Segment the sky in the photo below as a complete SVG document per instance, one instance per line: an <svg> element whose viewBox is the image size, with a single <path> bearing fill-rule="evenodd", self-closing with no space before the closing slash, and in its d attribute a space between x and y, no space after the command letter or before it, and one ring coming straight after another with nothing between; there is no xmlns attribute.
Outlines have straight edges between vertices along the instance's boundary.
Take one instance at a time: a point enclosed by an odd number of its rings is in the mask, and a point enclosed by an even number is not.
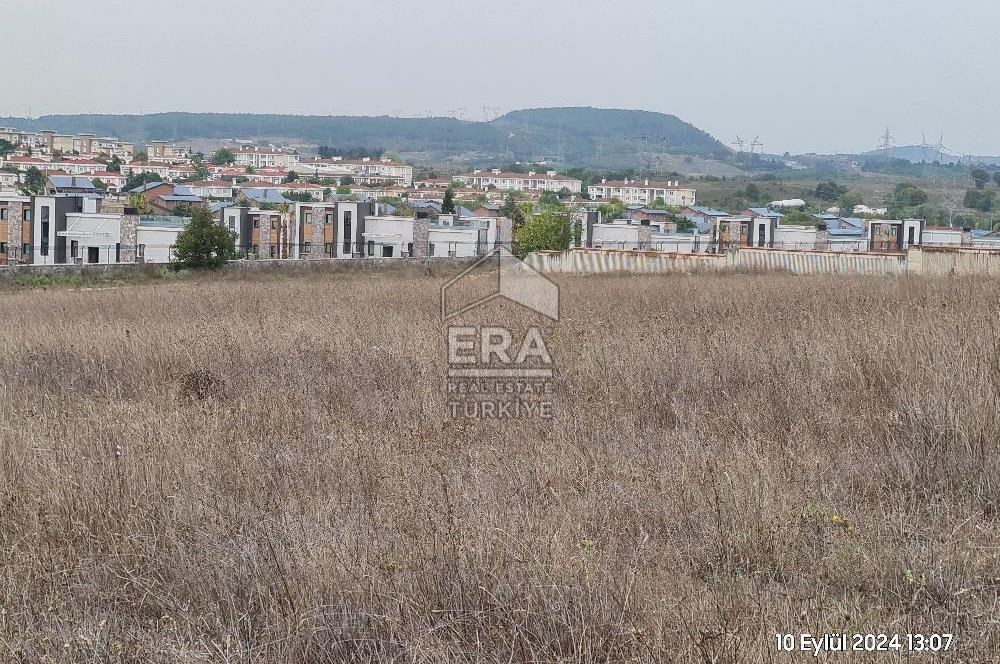
<svg viewBox="0 0 1000 664"><path fill-rule="evenodd" d="M480 121L492 109L574 106L639 109L675 114L727 143L759 137L765 152L856 152L875 148L887 126L899 145L940 141L958 153L1000 154L1000 132L995 130L1000 91L994 72L1000 4L993 0L627 0L612 2L585 0L349 0L167 0L0 0L5 29L0 70L0 115L23 116L62 113L150 113L176 110L331 115L452 115Z"/></svg>

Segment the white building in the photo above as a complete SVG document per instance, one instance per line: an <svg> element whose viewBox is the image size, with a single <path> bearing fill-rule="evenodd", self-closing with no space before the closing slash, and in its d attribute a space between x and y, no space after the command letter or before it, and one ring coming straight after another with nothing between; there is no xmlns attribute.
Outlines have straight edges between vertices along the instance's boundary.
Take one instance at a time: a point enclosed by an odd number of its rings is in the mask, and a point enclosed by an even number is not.
<svg viewBox="0 0 1000 664"><path fill-rule="evenodd" d="M186 219L181 217L159 216L151 216L147 217L140 217L136 233L136 256L138 260L150 263L170 263L174 260L173 251L177 237L183 229Z"/></svg>
<svg viewBox="0 0 1000 664"><path fill-rule="evenodd" d="M519 173L505 172L500 169L493 169L489 171L476 170L471 173L460 175L455 178L470 187L481 189L493 188L503 190L532 191L549 191L558 192L565 188L575 194L581 191L583 181L560 174L556 171Z"/></svg>
<svg viewBox="0 0 1000 664"><path fill-rule="evenodd" d="M294 168L299 162L299 157L294 151L282 148L276 148L253 146L244 146L235 153L236 164L243 167L262 168Z"/></svg>
<svg viewBox="0 0 1000 664"><path fill-rule="evenodd" d="M387 158L378 158L344 159L340 157L301 160L295 169L300 176L338 179L349 176L361 185L388 183L392 185L410 187L413 181L413 170L412 166Z"/></svg>
<svg viewBox="0 0 1000 664"><path fill-rule="evenodd" d="M688 207L696 204L696 190L687 186L683 186L677 181L657 182L646 179L642 180L635 180L609 181L603 178L601 183L589 186L588 192L589 197L596 200L604 200L617 199L628 205L649 205L660 199L667 205L679 207Z"/></svg>
<svg viewBox="0 0 1000 664"><path fill-rule="evenodd" d="M66 213L66 230L55 233L59 237L65 238L67 262L72 263L97 264L111 264L122 261L121 229L122 215L82 212L82 213Z"/></svg>

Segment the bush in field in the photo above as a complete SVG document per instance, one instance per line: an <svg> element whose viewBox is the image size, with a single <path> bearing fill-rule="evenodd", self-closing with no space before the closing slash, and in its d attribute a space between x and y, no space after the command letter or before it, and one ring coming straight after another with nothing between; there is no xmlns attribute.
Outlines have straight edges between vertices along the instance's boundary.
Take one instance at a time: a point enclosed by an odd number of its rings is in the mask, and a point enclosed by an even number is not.
<svg viewBox="0 0 1000 664"><path fill-rule="evenodd" d="M227 229L215 222L209 210L199 206L193 210L191 220L185 229L178 235L174 249L174 255L177 262L184 267L202 269L216 269L235 256L235 235Z"/></svg>

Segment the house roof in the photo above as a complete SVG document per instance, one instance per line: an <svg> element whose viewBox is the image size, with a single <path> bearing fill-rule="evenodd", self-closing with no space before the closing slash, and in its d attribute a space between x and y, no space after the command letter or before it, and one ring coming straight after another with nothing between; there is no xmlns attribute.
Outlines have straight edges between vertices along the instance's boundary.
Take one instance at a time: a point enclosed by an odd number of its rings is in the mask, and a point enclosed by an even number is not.
<svg viewBox="0 0 1000 664"><path fill-rule="evenodd" d="M784 215L778 212L770 210L767 208L747 208L753 215L760 217L776 219L774 218L782 218Z"/></svg>
<svg viewBox="0 0 1000 664"><path fill-rule="evenodd" d="M164 185L169 185L169 183L159 181L155 182L151 182L134 188L128 191L131 193L143 193L157 187Z"/></svg>
<svg viewBox="0 0 1000 664"><path fill-rule="evenodd" d="M96 189L91 179L87 177L63 175L49 175L48 180L52 186L58 189L84 189L92 191Z"/></svg>
<svg viewBox="0 0 1000 664"><path fill-rule="evenodd" d="M291 202L274 189L246 188L241 188L240 192L248 198L259 203L274 203L279 204Z"/></svg>
<svg viewBox="0 0 1000 664"><path fill-rule="evenodd" d="M204 201L200 197L193 195L164 195L159 197L161 200L169 202L180 202L199 203Z"/></svg>
<svg viewBox="0 0 1000 664"><path fill-rule="evenodd" d="M719 216L719 217L726 216L724 217L733 216L727 212L703 206L693 205L695 206L688 206L689 209L701 215L714 217Z"/></svg>
<svg viewBox="0 0 1000 664"><path fill-rule="evenodd" d="M213 203L209 208L212 213L216 213L225 208L230 207L235 205L233 201L229 200Z"/></svg>

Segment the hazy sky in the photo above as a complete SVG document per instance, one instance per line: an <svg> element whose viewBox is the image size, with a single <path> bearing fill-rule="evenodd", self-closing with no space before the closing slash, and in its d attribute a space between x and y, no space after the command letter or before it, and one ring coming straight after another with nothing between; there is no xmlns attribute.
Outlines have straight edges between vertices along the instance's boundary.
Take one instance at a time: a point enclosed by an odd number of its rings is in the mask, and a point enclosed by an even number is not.
<svg viewBox="0 0 1000 664"><path fill-rule="evenodd" d="M1000 4L993 0L645 0L611 2L583 0L433 0L389 2L381 0L166 0L0 0L5 35L0 68L0 115L100 112L216 111L315 114L458 114L482 120L484 107L517 108L578 105L670 112L727 142L759 136L767 151L852 151L873 148L888 125L900 144L939 140L956 151L1000 154L1000 132L996 131L1000 96L995 74Z"/></svg>

